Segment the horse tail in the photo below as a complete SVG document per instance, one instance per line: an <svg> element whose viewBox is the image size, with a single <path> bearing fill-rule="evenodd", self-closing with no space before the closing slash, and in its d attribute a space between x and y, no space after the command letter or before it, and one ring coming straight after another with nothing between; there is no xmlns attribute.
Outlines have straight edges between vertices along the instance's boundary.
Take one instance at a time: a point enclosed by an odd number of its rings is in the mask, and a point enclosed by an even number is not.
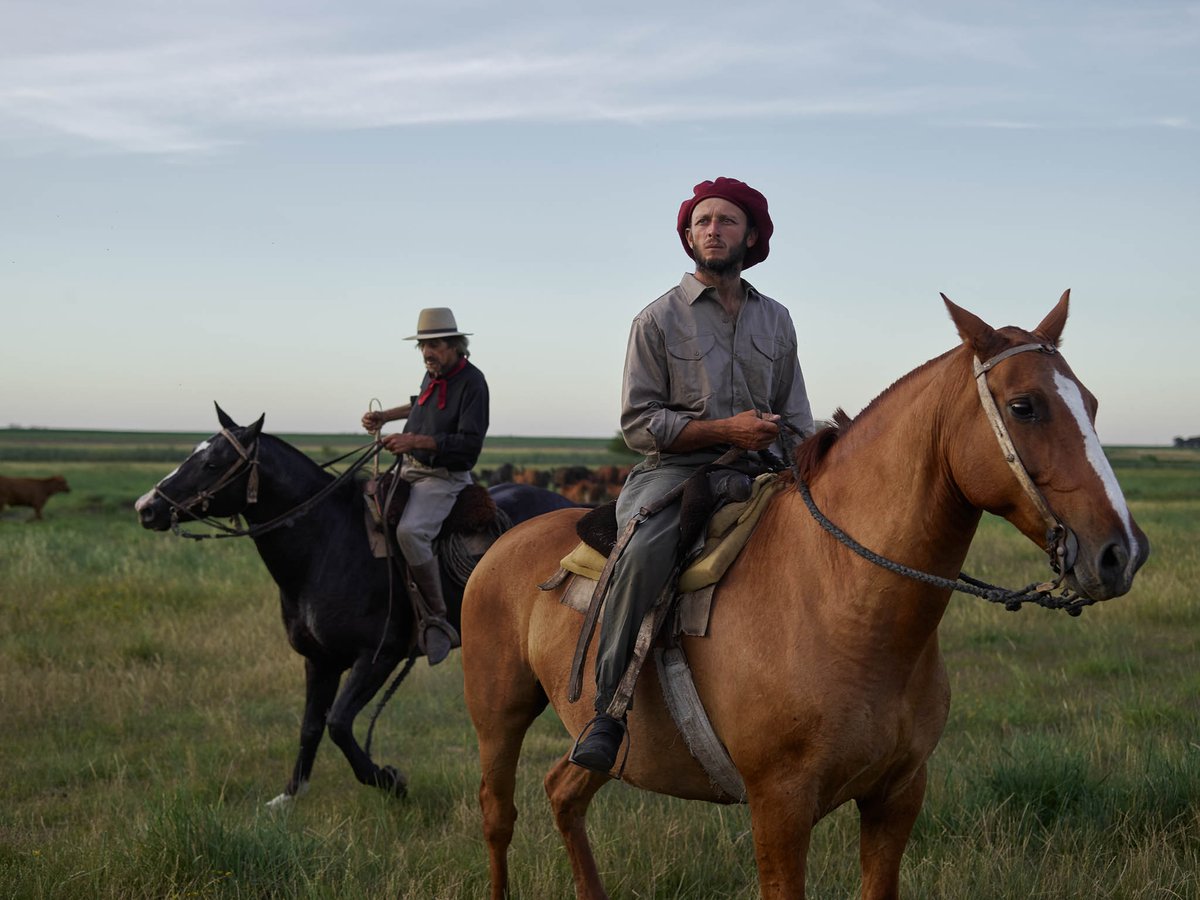
<svg viewBox="0 0 1200 900"><path fill-rule="evenodd" d="M370 758L373 733L376 722L384 707L394 694L402 682L411 670L419 654L419 650L415 645L402 670L397 674L376 705L369 724L364 747L364 752Z"/></svg>

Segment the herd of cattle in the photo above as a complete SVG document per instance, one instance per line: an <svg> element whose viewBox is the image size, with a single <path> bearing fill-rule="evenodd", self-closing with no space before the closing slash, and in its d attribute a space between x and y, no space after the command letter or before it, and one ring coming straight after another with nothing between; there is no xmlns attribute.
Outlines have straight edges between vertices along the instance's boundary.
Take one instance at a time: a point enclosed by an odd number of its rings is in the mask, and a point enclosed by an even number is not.
<svg viewBox="0 0 1200 900"><path fill-rule="evenodd" d="M483 469L478 472L479 481L489 486L507 482L532 485L557 491L578 505L594 506L615 499L629 473L630 467L609 465L592 468L584 466L570 466L547 469L515 467L508 462L494 469ZM0 476L0 513L8 506L30 506L34 511L33 519L41 519L43 509L49 498L55 494L71 490L66 480L61 474L44 478L20 478Z"/></svg>
<svg viewBox="0 0 1200 900"><path fill-rule="evenodd" d="M577 505L592 506L602 504L617 497L630 471L630 466L607 465L591 468L584 466L568 466L549 469L518 467L505 463L495 469L482 469L477 472L478 480L489 487L508 482L531 485L556 491Z"/></svg>

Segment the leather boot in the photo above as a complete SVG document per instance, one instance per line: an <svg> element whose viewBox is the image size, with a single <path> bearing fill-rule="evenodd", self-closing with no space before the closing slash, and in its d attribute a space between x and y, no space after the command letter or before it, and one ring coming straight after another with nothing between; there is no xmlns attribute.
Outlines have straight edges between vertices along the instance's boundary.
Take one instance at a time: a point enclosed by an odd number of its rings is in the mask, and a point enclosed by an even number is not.
<svg viewBox="0 0 1200 900"><path fill-rule="evenodd" d="M625 733L625 726L622 720L606 714L600 713L585 727L586 735L575 745L568 760L574 764L598 772L607 773L614 767Z"/></svg>
<svg viewBox="0 0 1200 900"><path fill-rule="evenodd" d="M409 566L412 582L417 587L412 598L417 618L418 645L424 651L431 666L444 660L452 648L461 646L460 636L446 618L447 611L442 592L440 567L436 556L423 564Z"/></svg>

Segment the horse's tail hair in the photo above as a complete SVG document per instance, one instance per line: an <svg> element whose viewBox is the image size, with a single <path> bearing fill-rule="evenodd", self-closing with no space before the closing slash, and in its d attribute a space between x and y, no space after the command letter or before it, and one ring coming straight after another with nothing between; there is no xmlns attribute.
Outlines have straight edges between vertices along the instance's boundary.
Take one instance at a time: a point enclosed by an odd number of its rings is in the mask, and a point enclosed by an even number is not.
<svg viewBox="0 0 1200 900"><path fill-rule="evenodd" d="M394 694L413 666L419 654L419 651L415 645L401 671L397 674L377 704L371 718L368 728L363 751L370 757L373 732L376 722L384 707Z"/></svg>

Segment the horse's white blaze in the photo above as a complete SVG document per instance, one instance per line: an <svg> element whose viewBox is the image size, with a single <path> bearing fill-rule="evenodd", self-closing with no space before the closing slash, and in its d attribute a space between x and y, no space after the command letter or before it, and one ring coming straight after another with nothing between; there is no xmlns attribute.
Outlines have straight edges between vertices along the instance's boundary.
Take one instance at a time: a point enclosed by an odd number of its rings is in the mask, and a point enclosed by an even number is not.
<svg viewBox="0 0 1200 900"><path fill-rule="evenodd" d="M161 487L179 472L183 464L181 464L166 475L156 484L156 488ZM204 440L197 445L189 456L189 460L197 454L209 448L210 444L208 440ZM153 490L137 502L139 504L145 499L154 493ZM187 460L183 462L186 464Z"/></svg>
<svg viewBox="0 0 1200 900"><path fill-rule="evenodd" d="M1056 372L1054 376L1055 384L1059 394L1074 417L1084 439L1086 457L1102 482L1113 509L1119 516L1124 526L1130 551L1130 559L1136 559L1138 554L1138 543L1133 533L1132 518L1115 474L1103 451L1099 438L1088 416L1079 387L1076 382Z"/></svg>

